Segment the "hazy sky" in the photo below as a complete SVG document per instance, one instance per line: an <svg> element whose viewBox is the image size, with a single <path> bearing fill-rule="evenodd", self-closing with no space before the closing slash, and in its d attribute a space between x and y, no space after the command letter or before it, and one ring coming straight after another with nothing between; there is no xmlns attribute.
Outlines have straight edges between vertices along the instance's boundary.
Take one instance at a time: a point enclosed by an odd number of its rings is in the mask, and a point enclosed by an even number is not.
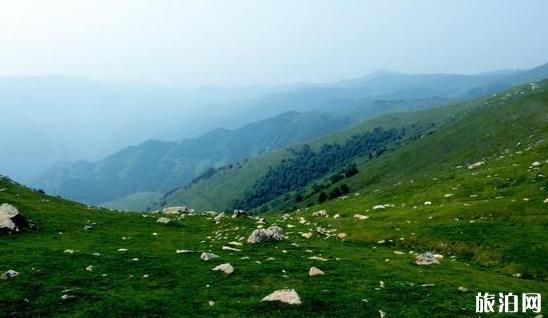
<svg viewBox="0 0 548 318"><path fill-rule="evenodd" d="M267 85L300 82L320 82L361 76L380 68L408 72L447 72L470 73L507 68L527 68L548 62L548 0L486 1L346 1L342 0L324 1L275 0L231 1L105 0L88 1L72 0L0 0L0 75L76 75L108 80L128 80L166 85L194 86L207 84L226 85Z"/></svg>

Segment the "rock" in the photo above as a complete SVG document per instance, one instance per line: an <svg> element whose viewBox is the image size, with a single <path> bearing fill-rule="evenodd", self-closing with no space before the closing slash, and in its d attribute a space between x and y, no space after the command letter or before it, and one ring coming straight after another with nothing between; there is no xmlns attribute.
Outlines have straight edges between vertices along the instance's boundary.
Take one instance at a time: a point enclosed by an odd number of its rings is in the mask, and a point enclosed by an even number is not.
<svg viewBox="0 0 548 318"><path fill-rule="evenodd" d="M309 270L309 276L325 275L325 273L323 271L316 267L311 267Z"/></svg>
<svg viewBox="0 0 548 318"><path fill-rule="evenodd" d="M265 218L261 218L255 223L259 224L263 224L263 225L267 223L266 219Z"/></svg>
<svg viewBox="0 0 548 318"><path fill-rule="evenodd" d="M231 274L234 270L234 268L230 263L227 263L219 265L212 269L214 271L221 271L225 273L226 274Z"/></svg>
<svg viewBox="0 0 548 318"><path fill-rule="evenodd" d="M262 299L261 301L278 301L289 304L294 305L299 305L302 303L300 298L296 291L293 289L284 289L280 290L277 290Z"/></svg>
<svg viewBox="0 0 548 318"><path fill-rule="evenodd" d="M462 292L468 292L468 289L465 287L461 286L457 288L459 289L458 290Z"/></svg>
<svg viewBox="0 0 548 318"><path fill-rule="evenodd" d="M165 214L179 214L183 213L188 214L193 213L196 211L186 206L175 206L171 207L167 207L161 210Z"/></svg>
<svg viewBox="0 0 548 318"><path fill-rule="evenodd" d="M83 228L83 230L87 231L92 229L94 227L91 225L85 225Z"/></svg>
<svg viewBox="0 0 548 318"><path fill-rule="evenodd" d="M548 198L547 198L542 202L546 204L548 203Z"/></svg>
<svg viewBox="0 0 548 318"><path fill-rule="evenodd" d="M161 217L157 219L157 223L160 223L167 224L171 222L171 219L165 217Z"/></svg>
<svg viewBox="0 0 548 318"><path fill-rule="evenodd" d="M366 215L356 214L352 217L354 217L354 219L359 220L366 220L370 217Z"/></svg>
<svg viewBox="0 0 548 318"><path fill-rule="evenodd" d="M225 219L225 214L226 213L222 212L220 213L216 216L214 217L214 221L216 222L220 222L224 217Z"/></svg>
<svg viewBox="0 0 548 318"><path fill-rule="evenodd" d="M205 252L201 254L200 259L204 261L208 261L217 258L219 258L219 256L215 254L211 253L209 253Z"/></svg>
<svg viewBox="0 0 548 318"><path fill-rule="evenodd" d="M335 219L336 219L340 218L340 214L336 214L332 217Z"/></svg>
<svg viewBox="0 0 548 318"><path fill-rule="evenodd" d="M210 301L208 302L209 306L214 306L215 304L215 302L214 301Z"/></svg>
<svg viewBox="0 0 548 318"><path fill-rule="evenodd" d="M19 276L19 272L11 269L3 273L0 277L1 280L8 280L16 277Z"/></svg>
<svg viewBox="0 0 548 318"><path fill-rule="evenodd" d="M416 256L415 261L416 264L419 265L424 265L439 264L439 260L432 253L428 252Z"/></svg>
<svg viewBox="0 0 548 318"><path fill-rule="evenodd" d="M426 201L425 200L424 205L430 205L433 203L430 201Z"/></svg>
<svg viewBox="0 0 548 318"><path fill-rule="evenodd" d="M75 251L71 249L68 249L64 250L64 253L69 254L73 254L74 252Z"/></svg>
<svg viewBox="0 0 548 318"><path fill-rule="evenodd" d="M235 209L233 212L232 218L243 218L247 216L247 213L243 210Z"/></svg>
<svg viewBox="0 0 548 318"><path fill-rule="evenodd" d="M314 213L313 212L313 216L322 217L328 217L327 211L325 210L321 210L319 211L318 211Z"/></svg>
<svg viewBox="0 0 548 318"><path fill-rule="evenodd" d="M91 265L90 265L86 267L86 271L92 272L94 267Z"/></svg>
<svg viewBox="0 0 548 318"><path fill-rule="evenodd" d="M222 250L234 251L239 252L242 250L240 249L235 248L228 246L224 246L223 245Z"/></svg>
<svg viewBox="0 0 548 318"><path fill-rule="evenodd" d="M303 235L301 236L307 239L310 239L313 235L313 233L311 232L308 232L300 234Z"/></svg>
<svg viewBox="0 0 548 318"><path fill-rule="evenodd" d="M348 235L346 233L342 232L340 233L336 236L340 239L344 239L347 238Z"/></svg>
<svg viewBox="0 0 548 318"><path fill-rule="evenodd" d="M277 226L272 226L266 229L255 229L248 238L247 242L251 243L252 244L261 242L266 241L278 241L283 239L284 234L283 229Z"/></svg>
<svg viewBox="0 0 548 318"><path fill-rule="evenodd" d="M373 206L374 211L375 210L380 209L385 209L385 206L381 204L380 204Z"/></svg>
<svg viewBox="0 0 548 318"><path fill-rule="evenodd" d="M324 262L328 260L326 259L321 257L315 256L311 256L313 257L309 257L308 259L313 260L323 261Z"/></svg>
<svg viewBox="0 0 548 318"><path fill-rule="evenodd" d="M483 165L484 164L486 163L482 161L481 161L479 162L478 162L468 165L467 169L468 168L470 170L477 168Z"/></svg>
<svg viewBox="0 0 548 318"><path fill-rule="evenodd" d="M240 242L234 241L232 241L228 243L230 245L237 246L241 246L244 245Z"/></svg>
<svg viewBox="0 0 548 318"><path fill-rule="evenodd" d="M194 252L192 250L182 249L177 249L176 252L176 254L181 254L190 253Z"/></svg>
<svg viewBox="0 0 548 318"><path fill-rule="evenodd" d="M29 223L25 217L19 212L17 208L10 204L6 203L0 205L0 234L19 232L24 229L30 227Z"/></svg>
<svg viewBox="0 0 548 318"><path fill-rule="evenodd" d="M386 317L386 313L384 311L380 310L378 310L380 317L381 318L385 318Z"/></svg>

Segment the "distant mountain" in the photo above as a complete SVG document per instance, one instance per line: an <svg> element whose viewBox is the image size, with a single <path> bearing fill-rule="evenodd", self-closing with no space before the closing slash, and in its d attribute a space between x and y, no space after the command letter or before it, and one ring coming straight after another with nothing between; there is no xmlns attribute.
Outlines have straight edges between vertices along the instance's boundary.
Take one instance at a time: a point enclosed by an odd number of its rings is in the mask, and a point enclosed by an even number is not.
<svg viewBox="0 0 548 318"><path fill-rule="evenodd" d="M548 80L534 86L527 85L485 97L430 110L386 115L319 138L308 144L295 146L252 159L238 166L220 169L199 179L190 185L166 194L162 200L164 206L186 204L202 210L229 210L233 208L254 209L258 211L282 210L289 211L341 196L351 191L370 191L369 184L395 184L404 179L422 178L482 160L487 156L499 152L504 158L505 149L532 136L541 140L547 137L548 117L547 102ZM319 198L322 192L325 196L323 200ZM353 162L356 166L351 168Z"/></svg>
<svg viewBox="0 0 548 318"><path fill-rule="evenodd" d="M205 134L197 138L174 142L166 142L151 140L136 146L126 148L100 161L93 163L85 162L61 163L46 172L33 186L39 187L53 194L59 194L78 201L95 204L105 203L132 194L143 192L164 192L187 183L210 168L224 165L272 151L296 142L308 140L347 126L353 122L349 117L335 114L307 113L287 112L269 119L250 124L236 130L218 129Z"/></svg>

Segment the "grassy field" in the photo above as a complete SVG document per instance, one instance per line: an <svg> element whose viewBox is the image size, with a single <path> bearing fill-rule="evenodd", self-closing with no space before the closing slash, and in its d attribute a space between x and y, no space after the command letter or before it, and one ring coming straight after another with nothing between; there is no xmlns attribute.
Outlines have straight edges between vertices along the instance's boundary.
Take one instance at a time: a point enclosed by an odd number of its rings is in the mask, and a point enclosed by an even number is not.
<svg viewBox="0 0 548 318"><path fill-rule="evenodd" d="M0 183L0 203L12 203L37 226L34 230L0 237L0 274L12 268L20 273L19 277L0 281L0 317L166 317L382 317L381 312L387 317L475 317L475 295L479 292L548 293L548 247L548 142L547 94L518 89L497 98L481 100L481 109L473 111L464 107L458 118L450 119L445 128L378 158L359 162L359 174L346 180L352 193L317 206L314 198L304 202L299 210L288 213L274 211L264 214L268 225L275 224L284 228L286 236L281 242L248 244L244 241L257 226L255 218L224 219L217 225L211 215L202 214L173 218L170 224L157 223L157 218L165 215L115 212L87 206L44 195L3 179ZM302 305L260 302L263 297L281 288L293 288L301 295ZM440 265L419 266L414 263L415 254L427 251L444 255ZM230 276L212 271L213 267L229 261L236 269ZM535 317L530 313L486 314L481 317ZM220 255L218 259L202 261L199 254L208 251ZM320 268L326 275L310 277L307 272L312 265ZM223 250L232 241L242 242L241 251ZM325 209L330 217L312 216L319 209ZM355 214L368 215L366 220L356 220ZM308 240L300 235L306 232L314 233ZM191 253L176 254L180 249L190 249Z"/></svg>

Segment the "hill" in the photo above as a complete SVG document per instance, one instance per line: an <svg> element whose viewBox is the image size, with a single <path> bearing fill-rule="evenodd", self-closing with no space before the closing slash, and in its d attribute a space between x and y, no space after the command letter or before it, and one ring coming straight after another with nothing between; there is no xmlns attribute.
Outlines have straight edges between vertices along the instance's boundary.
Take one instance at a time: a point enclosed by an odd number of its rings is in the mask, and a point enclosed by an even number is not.
<svg viewBox="0 0 548 318"><path fill-rule="evenodd" d="M304 175L298 171L303 165L303 157L296 156L293 150L283 150L241 164L230 169L221 169L205 178L200 178L188 186L167 194L164 200L164 205L188 204L197 208L220 210L233 207L257 208L257 205L237 206L239 200L264 194L265 189L269 189L271 197L279 197L269 206L263 206L261 210L276 209L288 209L317 203L321 192L338 196L335 190L343 183L352 191L382 180L389 182L397 182L397 178L408 175L412 171L438 171L442 159L457 165L466 160L473 161L472 154L482 154L496 146L500 147L499 140L503 142L528 135L531 129L541 129L545 123L544 108L543 103L535 100L545 98L543 89L533 89L528 85L493 96L481 98L432 110L386 115L318 139L312 143L312 147L318 151L326 144L341 145L376 128L408 128L403 140L385 144L387 150L376 160L371 160L371 152L367 150L349 157L345 163L357 162L359 174L350 178L330 178L339 173L343 166L336 166L329 170L321 177L306 180L307 187L291 188L287 173L289 161L297 169L294 177L301 180ZM286 192L273 189L274 180L283 180L287 186L282 187ZM509 126L504 120L515 120L511 123L515 130L501 130L501 125ZM266 175L270 170L277 169L281 172L279 176ZM522 117L516 118L522 108ZM417 134L426 135L417 140ZM479 141L471 144L470 139ZM493 136L488 138L481 133ZM267 202L263 200L260 205ZM416 160L409 158L421 158Z"/></svg>
<svg viewBox="0 0 548 318"><path fill-rule="evenodd" d="M128 202L130 206L135 193L146 192L165 192L179 185L185 184L212 167L217 167L274 150L295 142L307 140L350 125L353 121L349 117L335 114L307 113L288 112L269 119L250 124L236 130L216 129L197 138L176 142L148 141L142 144L124 149L96 163L81 162L60 164L46 172L34 185L53 194L60 194L68 198L92 204L106 203L113 200L119 200L114 206L129 207L123 202ZM138 204L145 209L147 204ZM133 197L120 199L128 195Z"/></svg>
<svg viewBox="0 0 548 318"><path fill-rule="evenodd" d="M546 115L548 82L536 89L519 88L506 94L440 110L439 117L449 121L437 127L435 132L364 162L357 161L358 173L343 181L353 190L348 195L285 214L274 210L263 215L267 226L277 224L285 230L285 236L281 241L250 244L244 239L260 225L257 218L223 218L217 223L210 214L171 215L124 213L94 208L42 194L5 179L0 178L0 202L15 205L37 227L20 233L1 236L0 273L13 269L20 275L0 282L0 317L90 317L94 316L125 317L129 314L152 316L297 317L311 316L328 317L470 317L475 315L475 296L479 293L547 293L547 194L548 153ZM263 297L281 288L294 288L301 298L301 305L261 302ZM415 264L415 256L426 251L438 254L439 264L420 266ZM229 262L236 269L229 275L212 271L215 266ZM367 123L375 128L383 122L398 126L398 115ZM220 257L209 261L199 260L202 252L213 252ZM321 269L326 275L308 276L311 266ZM421 113L414 115L431 122L434 118ZM347 132L331 136L329 140L343 139ZM159 216L171 219L169 224L158 223ZM316 204L313 197L302 205ZM325 209L327 217L314 214ZM455 113L447 118L445 114L453 109ZM192 252L176 253L184 249Z"/></svg>

